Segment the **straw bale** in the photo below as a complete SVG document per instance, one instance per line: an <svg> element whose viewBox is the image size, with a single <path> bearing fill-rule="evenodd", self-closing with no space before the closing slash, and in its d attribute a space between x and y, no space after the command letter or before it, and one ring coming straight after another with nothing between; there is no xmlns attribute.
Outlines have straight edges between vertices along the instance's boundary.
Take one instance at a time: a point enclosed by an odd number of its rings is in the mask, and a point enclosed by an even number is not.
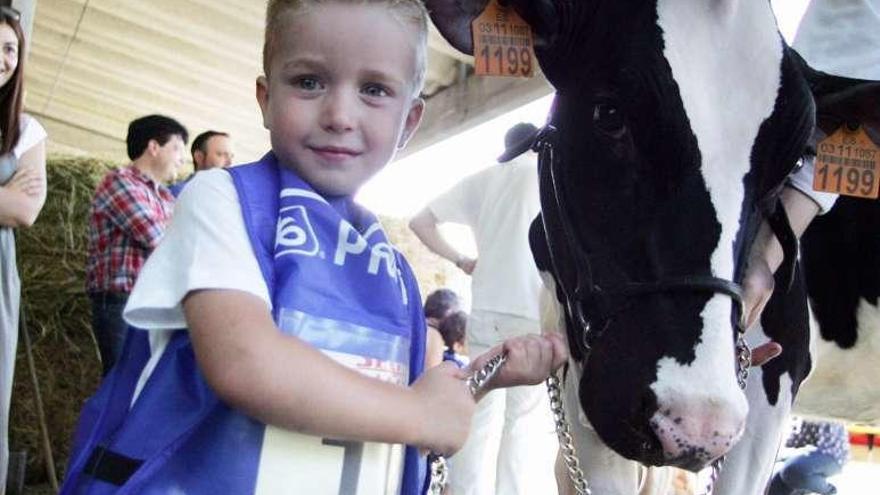
<svg viewBox="0 0 880 495"><path fill-rule="evenodd" d="M453 278L461 276L455 266L427 249L408 227L408 219L395 217L381 216L380 220L389 240L404 256L412 267L418 281L420 291L423 298L436 289L447 287Z"/></svg>

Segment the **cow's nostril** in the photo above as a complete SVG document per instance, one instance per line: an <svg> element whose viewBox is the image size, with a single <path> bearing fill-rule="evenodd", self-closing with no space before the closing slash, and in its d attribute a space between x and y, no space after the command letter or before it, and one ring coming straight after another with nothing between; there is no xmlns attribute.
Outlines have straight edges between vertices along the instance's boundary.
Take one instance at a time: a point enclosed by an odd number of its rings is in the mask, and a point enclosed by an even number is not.
<svg viewBox="0 0 880 495"><path fill-rule="evenodd" d="M739 413L736 407L727 408L713 401L690 401L684 398L679 398L675 405L661 406L651 418L649 424L657 437L662 448L665 463L691 470L700 469L727 452L741 436L744 427L745 413Z"/></svg>

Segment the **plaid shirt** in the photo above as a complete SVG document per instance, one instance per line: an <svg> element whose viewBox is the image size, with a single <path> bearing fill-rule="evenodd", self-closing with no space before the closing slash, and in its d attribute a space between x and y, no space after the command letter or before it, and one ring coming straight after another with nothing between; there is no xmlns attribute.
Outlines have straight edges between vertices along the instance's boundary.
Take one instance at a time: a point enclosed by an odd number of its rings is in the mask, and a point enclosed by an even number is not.
<svg viewBox="0 0 880 495"><path fill-rule="evenodd" d="M87 271L87 291L92 292L110 291L130 293L135 281L147 257L158 244L173 211L174 198L166 187L161 185L133 166L129 166L109 172L98 186L92 201L89 222L89 237Z"/></svg>

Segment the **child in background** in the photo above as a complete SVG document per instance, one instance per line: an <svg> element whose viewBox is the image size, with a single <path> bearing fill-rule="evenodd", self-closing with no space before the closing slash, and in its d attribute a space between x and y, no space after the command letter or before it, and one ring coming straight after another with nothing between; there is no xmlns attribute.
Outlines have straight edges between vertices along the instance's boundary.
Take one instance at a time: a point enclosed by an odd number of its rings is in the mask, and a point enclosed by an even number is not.
<svg viewBox="0 0 880 495"><path fill-rule="evenodd" d="M450 289L442 288L434 291L425 298L424 313L426 318L427 332L425 362L425 369L430 368L438 365L444 361L444 341L439 330L440 323L449 315L459 310L460 302L458 295Z"/></svg>
<svg viewBox="0 0 880 495"><path fill-rule="evenodd" d="M407 143L421 120L424 103L419 97L426 65L427 15L420 0L269 0L262 76L257 79L256 92L273 149L257 163L198 174L182 193L169 231L142 271L125 312L128 323L148 331L131 330L121 361L82 412L63 494L135 493L242 494L421 493L426 466L417 447L448 455L457 452L467 436L475 399L466 391L466 372L446 363L423 372L425 323L416 281L408 264L390 244L375 217L353 201L354 193ZM474 361L476 368L501 351L509 358L489 388L539 383L566 360L565 343L556 335L514 338Z"/></svg>
<svg viewBox="0 0 880 495"><path fill-rule="evenodd" d="M468 315L463 311L456 311L445 318L441 323L439 327L439 331L446 347L443 354L443 360L453 362L460 368L464 368L469 364L470 360L467 355L466 328Z"/></svg>

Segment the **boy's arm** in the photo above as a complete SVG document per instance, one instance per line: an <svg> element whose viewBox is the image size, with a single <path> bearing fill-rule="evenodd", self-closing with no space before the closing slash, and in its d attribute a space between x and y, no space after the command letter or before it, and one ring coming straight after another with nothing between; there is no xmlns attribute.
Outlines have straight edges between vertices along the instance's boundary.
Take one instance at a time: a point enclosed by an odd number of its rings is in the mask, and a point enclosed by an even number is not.
<svg viewBox="0 0 880 495"><path fill-rule="evenodd" d="M440 366L429 371L410 389L366 377L337 363L298 338L282 334L275 325L263 301L248 293L230 290L203 290L191 292L184 300L183 305L198 363L208 382L221 399L233 407L265 423L310 435L350 440L410 444L443 453L451 453L458 449L466 438L474 405L463 381L463 373L450 366Z"/></svg>

